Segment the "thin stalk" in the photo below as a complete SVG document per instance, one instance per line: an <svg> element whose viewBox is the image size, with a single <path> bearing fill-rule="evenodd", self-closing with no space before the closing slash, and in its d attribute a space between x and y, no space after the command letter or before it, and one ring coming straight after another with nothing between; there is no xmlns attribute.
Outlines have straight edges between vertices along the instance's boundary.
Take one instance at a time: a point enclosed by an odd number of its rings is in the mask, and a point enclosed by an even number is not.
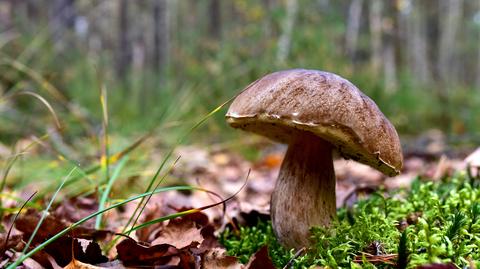
<svg viewBox="0 0 480 269"><path fill-rule="evenodd" d="M153 186L163 168L168 160L172 155L176 146L182 144L187 137L196 129L200 126L213 115L219 111L227 104L237 96L234 96L217 107L210 112L201 119L188 130L184 135L180 137L177 141L170 149L167 153L165 157L159 167L156 171L155 174L150 181L145 191L145 192L149 192ZM135 210L132 216L135 216L138 211L138 216L142 213L146 205L144 202L145 198L142 198ZM133 228L136 224L136 220L132 225ZM248 89L251 84L245 89ZM139 217L136 218L137 221Z"/></svg>
<svg viewBox="0 0 480 269"><path fill-rule="evenodd" d="M38 223L29 239L22 252L22 256L27 251L31 244L35 236L43 222L46 217L47 217L49 209L50 209L56 197L65 184L69 179L72 174L76 169L74 166L59 186L50 200L49 203L45 209L43 210L42 215Z"/></svg>
<svg viewBox="0 0 480 269"><path fill-rule="evenodd" d="M108 121L109 123L108 116L108 108L106 88L104 84L102 84L100 90L100 100L102 111L102 115L103 137L103 151L101 159L101 167L104 173L105 179L104 177L104 182L108 182L110 180L109 169L109 139L108 132L109 134ZM97 219L95 226L96 230L100 228L101 220L101 214ZM104 196L104 192L102 191L100 196Z"/></svg>
<svg viewBox="0 0 480 269"><path fill-rule="evenodd" d="M30 195L28 199L24 201L24 202L18 211L15 215L11 225L8 231L3 245L0 249L0 256L3 256L5 253L8 241L11 234L13 228L19 215L23 209L31 200L36 194L37 192L35 191L34 193Z"/></svg>
<svg viewBox="0 0 480 269"><path fill-rule="evenodd" d="M169 170L163 175L155 187L154 190L158 189L159 185L163 182L166 177L173 169L180 158L181 157L178 157L171 166ZM133 228L138 221L145 206L147 205L151 198L151 196L148 196L141 210L137 216L136 217L132 225ZM131 234L129 233L131 232L126 232L127 235ZM125 230L126 228L129 225L125 225ZM135 212L134 214L131 216L135 216ZM127 223L130 223L130 219L129 222Z"/></svg>
<svg viewBox="0 0 480 269"><path fill-rule="evenodd" d="M38 142L34 141L28 145L18 153L17 153L12 156L11 155L11 160L7 162L6 166L3 173L2 178L0 182L0 193L4 194L4 190L6 183L7 178L11 169L17 160L21 155L25 154L27 150ZM3 204L2 197L1 195L0 197L0 209L1 209ZM4 218L3 217L3 209L1 210L0 211L0 219ZM48 134L44 135L39 139L46 139L48 136ZM14 152L13 148L12 150L12 154Z"/></svg>
<svg viewBox="0 0 480 269"><path fill-rule="evenodd" d="M109 179L107 184L105 190L103 190L101 198L99 202L99 209L100 211L104 209L109 195L111 191L112 187L114 183L118 177L121 171L128 160L128 156L124 157L124 159L123 157L115 168L112 175ZM101 214L97 216L96 221L95 227L96 229L100 229L102 217L102 214Z"/></svg>

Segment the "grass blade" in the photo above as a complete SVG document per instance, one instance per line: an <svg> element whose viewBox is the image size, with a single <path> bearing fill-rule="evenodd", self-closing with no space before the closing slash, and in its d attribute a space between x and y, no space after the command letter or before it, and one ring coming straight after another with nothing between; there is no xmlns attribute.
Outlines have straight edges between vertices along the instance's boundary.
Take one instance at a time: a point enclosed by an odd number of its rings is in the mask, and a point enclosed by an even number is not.
<svg viewBox="0 0 480 269"><path fill-rule="evenodd" d="M3 54L0 60L0 65L4 65L8 66L29 77L40 86L40 88L51 96L68 110L77 120L87 132L91 134L93 129L90 124L85 115L83 115L83 110L78 108L77 105L71 104L62 92L59 90L39 73L17 60L9 58Z"/></svg>
<svg viewBox="0 0 480 269"><path fill-rule="evenodd" d="M236 97L234 96L217 107L210 112L202 118L187 131L184 135L180 137L177 141L170 149L167 153L159 167L150 181L145 191L146 192L150 192L161 171L162 171L165 165L172 155L176 147L184 142L187 137L195 130L199 127L212 116L219 111ZM143 211L146 205L144 202L145 198L142 199L137 206L135 210L133 215L138 214L135 221L131 226L134 227L139 217Z"/></svg>
<svg viewBox="0 0 480 269"><path fill-rule="evenodd" d="M10 161L8 161L4 170L0 184L0 193L3 193L3 191L5 187L7 178L13 166L19 157L25 154L29 148L39 142L37 141L33 141L33 142L29 144L23 149L18 153L10 157ZM40 140L46 139L49 135L47 134L40 138ZM0 210L0 219L2 219L3 215L3 210ZM2 198L0 195L0 207L1 209L3 203L1 198ZM13 154L13 150L12 148L12 152Z"/></svg>
<svg viewBox="0 0 480 269"><path fill-rule="evenodd" d="M232 199L246 186L250 172L251 171L249 171L246 177L246 179L244 183L239 190L233 194L229 197L216 203L210 204L206 206L201 207L183 211L163 217L146 222L132 228L131 230L127 231L127 235L133 231L138 230L153 224L165 221L169 219L170 219L182 216L189 214L198 212L217 206L221 204L224 204ZM218 195L211 191L201 188L196 189L199 190L218 196ZM225 208L224 206L224 210L225 212ZM168 217L170 218L165 218Z"/></svg>
<svg viewBox="0 0 480 269"><path fill-rule="evenodd" d="M38 223L29 239L24 248L22 252L22 255L24 255L26 251L27 251L33 240L35 236L42 224L45 218L47 217L49 209L50 209L56 197L65 184L70 178L73 173L76 169L74 166L59 186L50 200L49 203L45 209L43 210L42 215Z"/></svg>
<svg viewBox="0 0 480 269"><path fill-rule="evenodd" d="M14 93L11 97L15 96L24 95L31 96L39 100L48 110L52 116L54 120L56 126L58 130L61 130L62 128L58 117L55 111L49 102L44 98L40 95L36 93L29 91L19 91L21 92Z"/></svg>
<svg viewBox="0 0 480 269"><path fill-rule="evenodd" d="M12 230L19 215L23 209L31 200L37 192L34 192L34 193L30 195L28 199L24 201L24 202L18 211L15 215L11 225L8 231L3 245L0 249L0 256L3 256L5 253L7 246L8 241L11 234Z"/></svg>
<svg viewBox="0 0 480 269"><path fill-rule="evenodd" d="M102 194L101 198L99 202L99 211L103 210L107 201L109 195L111 191L111 189L114 183L118 177L121 171L128 160L127 156L120 160L118 164L115 168L112 175L109 179L106 187ZM102 217L102 214L101 214L97 216L96 221L95 227L96 229L100 229Z"/></svg>

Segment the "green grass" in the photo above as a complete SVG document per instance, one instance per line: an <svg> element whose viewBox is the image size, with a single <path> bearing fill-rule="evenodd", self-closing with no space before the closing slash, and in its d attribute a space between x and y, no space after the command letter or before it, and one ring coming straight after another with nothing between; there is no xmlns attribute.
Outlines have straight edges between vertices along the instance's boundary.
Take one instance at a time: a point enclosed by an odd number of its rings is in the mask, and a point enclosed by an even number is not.
<svg viewBox="0 0 480 269"><path fill-rule="evenodd" d="M402 190L383 195L377 194L355 204L352 208L339 210L338 219L329 230L317 227L312 228L312 246L304 256L295 259L294 268L307 268L314 265L327 266L331 268L383 268L390 268L394 265L383 262L373 264L368 261L368 255L363 253L375 254L373 250L377 248L378 254L399 254L401 262L394 257L388 260L392 263L406 264L406 268L413 268L419 265L433 263L453 263L461 268L469 265L470 261L475 261L477 268L480 264L480 195L479 182L462 173L438 182L415 180L410 191ZM270 223L260 223L253 227L241 227L239 231L226 230L221 237L221 241L226 247L230 255L238 256L242 262L247 261L250 255L264 245L268 245L272 259L278 267L283 267L293 256L293 251L288 251L282 248L275 239ZM405 235L401 241L403 230Z"/></svg>

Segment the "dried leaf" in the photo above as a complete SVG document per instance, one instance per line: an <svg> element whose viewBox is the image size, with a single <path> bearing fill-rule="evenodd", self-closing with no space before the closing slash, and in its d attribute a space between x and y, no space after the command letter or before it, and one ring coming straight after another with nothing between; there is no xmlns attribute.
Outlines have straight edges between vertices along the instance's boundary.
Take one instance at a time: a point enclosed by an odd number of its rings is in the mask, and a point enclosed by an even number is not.
<svg viewBox="0 0 480 269"><path fill-rule="evenodd" d="M101 250L99 246L96 242L89 242L85 250L83 249L82 245L79 240L68 237L62 237L50 244L45 247L44 251L53 257L59 266L64 266L72 261L72 259L83 262L91 264L96 264L105 262L109 261L107 257L103 256ZM72 256L72 254L72 248L74 252Z"/></svg>
<svg viewBox="0 0 480 269"><path fill-rule="evenodd" d="M267 246L264 246L258 250L250 259L246 266L247 269L275 269L275 267L271 259L268 254L268 250Z"/></svg>
<svg viewBox="0 0 480 269"><path fill-rule="evenodd" d="M54 215L47 215L38 231L37 231L34 242L42 241L46 238L48 238L60 232L72 224ZM19 215L15 224L16 229L24 233L24 240L27 240L33 232L41 218L41 213L34 209L28 209L26 213ZM98 230L82 227L77 227L68 234L71 236L77 238L101 240L106 238L109 235L113 232L106 230Z"/></svg>
<svg viewBox="0 0 480 269"><path fill-rule="evenodd" d="M171 219L166 227L160 231L158 236L152 243L153 245L162 244L168 244L180 249L184 248L190 245L195 242L200 244L204 241L204 237L202 234L202 230L204 226L208 224L208 217L204 214L200 212L190 214L180 218ZM179 210L184 210L183 208Z"/></svg>
<svg viewBox="0 0 480 269"><path fill-rule="evenodd" d="M480 147L473 152L465 158L464 162L472 167L480 167Z"/></svg>
<svg viewBox="0 0 480 269"><path fill-rule="evenodd" d="M41 218L41 214L37 210L33 209L28 209L26 213L19 215L15 223L15 228L25 233L27 236L26 240L28 240L28 237L32 234ZM37 240L43 240L52 236L58 233L69 226L64 222L59 219L54 217L51 215L47 215L44 220L40 228L36 234Z"/></svg>
<svg viewBox="0 0 480 269"><path fill-rule="evenodd" d="M68 264L68 265L63 268L66 269L99 269L103 267L100 267L84 263L81 262L74 259Z"/></svg>
<svg viewBox="0 0 480 269"><path fill-rule="evenodd" d="M66 221L71 222L76 222L81 219L89 215L98 211L98 199L93 195L85 197L80 196L62 200L60 204L55 208L53 215ZM91 219L84 224L84 227L94 227L95 219Z"/></svg>
<svg viewBox="0 0 480 269"><path fill-rule="evenodd" d="M5 251L9 249L13 249L17 251L21 251L23 248L25 244L22 240L22 236L20 235L10 235L7 239L6 236L8 236L4 233L0 233L0 258L5 252Z"/></svg>
<svg viewBox="0 0 480 269"><path fill-rule="evenodd" d="M93 265L86 263L81 262L75 259L72 259L72 260L68 265L63 268L66 269L101 269L105 268L114 269L125 269L125 268L120 262L116 261L117 262L104 263L100 265Z"/></svg>
<svg viewBox="0 0 480 269"><path fill-rule="evenodd" d="M236 257L226 255L225 249L217 248L213 248L204 253L202 260L202 264L201 268L216 269L238 269L243 268L243 266Z"/></svg>
<svg viewBox="0 0 480 269"><path fill-rule="evenodd" d="M138 230L135 233L139 241L147 242L151 242L154 240L154 236L158 231L164 227L164 223L163 222L159 222ZM146 210L144 210L142 221L142 223L144 223L161 217L165 215L166 215L159 204L155 204L152 206L147 206Z"/></svg>
<svg viewBox="0 0 480 269"><path fill-rule="evenodd" d="M123 262L124 265L129 266L143 266L164 265L168 263L173 257L179 255L181 251L173 246L167 244L155 245L150 247L141 245L131 238L127 238L118 244L116 247L118 255L118 259Z"/></svg>

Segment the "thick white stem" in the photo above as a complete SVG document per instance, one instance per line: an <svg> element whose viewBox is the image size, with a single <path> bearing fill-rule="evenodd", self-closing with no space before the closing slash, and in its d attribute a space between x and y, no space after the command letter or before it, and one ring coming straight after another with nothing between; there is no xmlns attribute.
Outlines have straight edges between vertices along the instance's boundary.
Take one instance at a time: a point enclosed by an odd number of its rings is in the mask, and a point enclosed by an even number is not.
<svg viewBox="0 0 480 269"><path fill-rule="evenodd" d="M329 226L336 215L335 184L335 176L332 157L332 146L327 142L311 134L304 134L290 144L282 165L271 202L271 214L273 227L279 241L287 248L300 248L309 245L309 230L311 226Z"/></svg>

